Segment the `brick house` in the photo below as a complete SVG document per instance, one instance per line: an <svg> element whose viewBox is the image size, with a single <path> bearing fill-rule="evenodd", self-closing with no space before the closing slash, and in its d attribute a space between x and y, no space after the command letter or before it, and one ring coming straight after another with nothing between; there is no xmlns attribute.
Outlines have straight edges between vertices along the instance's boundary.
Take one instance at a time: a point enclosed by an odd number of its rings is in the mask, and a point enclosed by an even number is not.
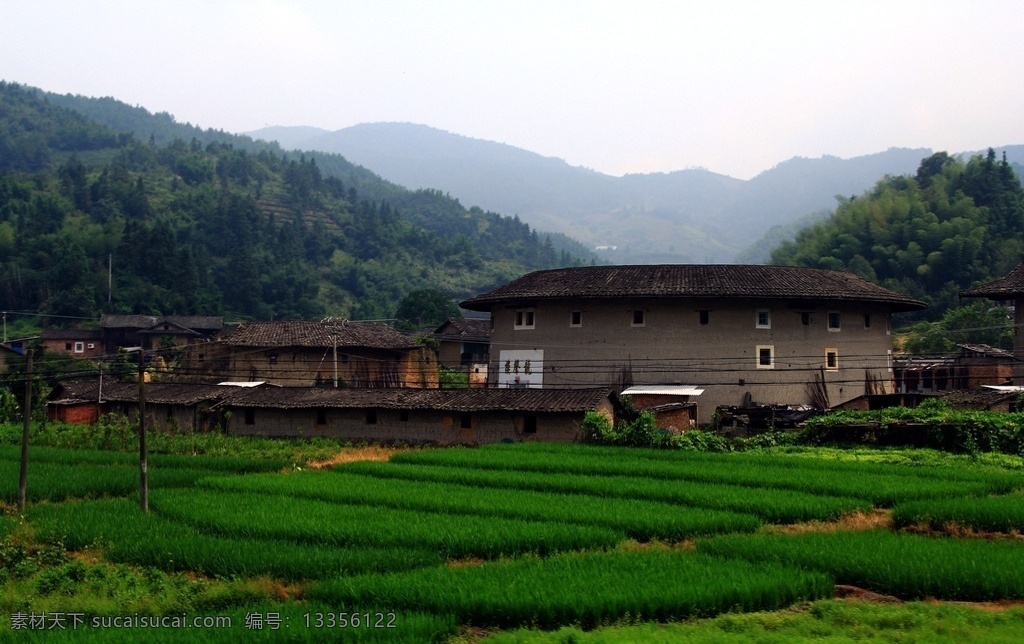
<svg viewBox="0 0 1024 644"><path fill-rule="evenodd" d="M43 329L40 336L40 340L45 352L65 354L76 359L90 359L105 356L105 350L102 329Z"/></svg>
<svg viewBox="0 0 1024 644"><path fill-rule="evenodd" d="M462 303L463 308L492 314L490 376L490 386L540 388L611 386L621 390L633 385L677 384L702 387L697 422L708 423L717 407L756 404L811 404L822 408L868 393L892 392L892 313L923 309L925 304L844 272L792 267L720 265L645 265L569 268L534 272Z"/></svg>

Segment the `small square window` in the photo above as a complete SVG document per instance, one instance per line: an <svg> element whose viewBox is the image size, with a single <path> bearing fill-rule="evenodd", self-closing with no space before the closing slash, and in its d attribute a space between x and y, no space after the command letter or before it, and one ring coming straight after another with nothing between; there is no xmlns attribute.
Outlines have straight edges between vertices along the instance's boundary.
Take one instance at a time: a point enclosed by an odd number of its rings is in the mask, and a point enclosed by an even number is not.
<svg viewBox="0 0 1024 644"><path fill-rule="evenodd" d="M65 350L67 351L71 351L72 349L72 343L69 342L65 344Z"/></svg>
<svg viewBox="0 0 1024 644"><path fill-rule="evenodd" d="M757 369L774 369L774 346L770 345L759 345L756 347L757 355Z"/></svg>
<svg viewBox="0 0 1024 644"><path fill-rule="evenodd" d="M244 413L244 425L255 425L255 413L253 408L247 408Z"/></svg>
<svg viewBox="0 0 1024 644"><path fill-rule="evenodd" d="M645 326L645 310L632 310L632 326L636 327L640 327Z"/></svg>
<svg viewBox="0 0 1024 644"><path fill-rule="evenodd" d="M756 312L756 328L761 329L771 329L771 313L769 309L761 309Z"/></svg>
<svg viewBox="0 0 1024 644"><path fill-rule="evenodd" d="M825 366L826 370L834 371L838 371L839 367L838 358L838 351L835 349L826 349L825 356Z"/></svg>
<svg viewBox="0 0 1024 644"><path fill-rule="evenodd" d="M82 342L75 342L74 345L74 352L77 353L83 353L84 351L84 343Z"/></svg>
<svg viewBox="0 0 1024 644"><path fill-rule="evenodd" d="M464 413L460 415L460 427L464 429L472 429L472 415L468 413Z"/></svg>
<svg viewBox="0 0 1024 644"><path fill-rule="evenodd" d="M400 410L399 415L399 421L402 422L408 422L409 420L409 411L407 410Z"/></svg>
<svg viewBox="0 0 1024 644"><path fill-rule="evenodd" d="M527 310L518 310L515 312L514 329L531 329L535 328L535 312L531 309Z"/></svg>
<svg viewBox="0 0 1024 644"><path fill-rule="evenodd" d="M840 312L828 312L828 331L839 331L840 329L841 321Z"/></svg>
<svg viewBox="0 0 1024 644"><path fill-rule="evenodd" d="M373 425L377 424L378 419L377 416L377 409L367 409L365 415L366 420L366 424L370 424Z"/></svg>
<svg viewBox="0 0 1024 644"><path fill-rule="evenodd" d="M801 312L801 324L804 326L809 326L810 324L811 316L809 312Z"/></svg>
<svg viewBox="0 0 1024 644"><path fill-rule="evenodd" d="M710 310L698 310L699 318L699 325L708 325L710 317Z"/></svg>
<svg viewBox="0 0 1024 644"><path fill-rule="evenodd" d="M572 311L570 315L570 327L582 327L582 311Z"/></svg>
<svg viewBox="0 0 1024 644"><path fill-rule="evenodd" d="M88 349L91 350L95 349L95 344L93 343L88 343L87 346Z"/></svg>
<svg viewBox="0 0 1024 644"><path fill-rule="evenodd" d="M327 424L327 413L326 409L320 409L316 410L316 424L321 426Z"/></svg>

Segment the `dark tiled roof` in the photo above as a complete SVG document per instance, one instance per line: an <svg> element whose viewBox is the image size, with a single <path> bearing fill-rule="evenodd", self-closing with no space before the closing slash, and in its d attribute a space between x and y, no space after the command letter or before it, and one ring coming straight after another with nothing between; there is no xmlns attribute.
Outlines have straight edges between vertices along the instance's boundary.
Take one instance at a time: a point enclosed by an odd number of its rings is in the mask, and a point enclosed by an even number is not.
<svg viewBox="0 0 1024 644"><path fill-rule="evenodd" d="M376 389L338 388L279 388L261 387L236 391L225 403L230 406L286 409L307 408L361 408L427 410L462 412L496 411L547 412L582 412L596 409L602 400L609 396L609 389L581 389L569 390L492 388L470 389L425 389L403 388Z"/></svg>
<svg viewBox="0 0 1024 644"><path fill-rule="evenodd" d="M440 337L446 338L453 337L461 339L469 338L478 339L489 339L491 330L490 323L490 319L481 319L451 318L435 330L434 334Z"/></svg>
<svg viewBox="0 0 1024 644"><path fill-rule="evenodd" d="M103 336L103 331L99 329L42 329L40 337L44 340L100 340Z"/></svg>
<svg viewBox="0 0 1024 644"><path fill-rule="evenodd" d="M1024 293L1024 261L1004 277L982 284L961 292L960 297L986 297L996 299L1008 299Z"/></svg>
<svg viewBox="0 0 1024 644"><path fill-rule="evenodd" d="M1012 392L1004 392L988 390L960 390L946 393L941 398L955 408L977 409L984 410L1016 397L1018 393Z"/></svg>
<svg viewBox="0 0 1024 644"><path fill-rule="evenodd" d="M487 293L463 302L461 307L472 310L490 310L495 304L571 298L782 298L792 300L812 300L874 302L887 305L896 311L922 309L926 304L867 281L851 273L807 268L757 265L636 265L632 266L606 266L558 269L534 272Z"/></svg>
<svg viewBox="0 0 1024 644"><path fill-rule="evenodd" d="M304 347L321 348L332 347L334 343L333 336L337 335L337 346L370 348L392 350L406 350L420 346L405 335L382 323L286 321L274 322L242 322L223 342L230 346L265 347Z"/></svg>
<svg viewBox="0 0 1024 644"><path fill-rule="evenodd" d="M191 405L204 401L216 402L225 398L238 388L214 385L204 385L156 382L145 384L146 403ZM60 397L67 400L97 401L101 396L99 377L90 379L62 382L56 393ZM102 400L110 402L138 402L139 387L138 383L126 383L105 377L102 384Z"/></svg>
<svg viewBox="0 0 1024 644"><path fill-rule="evenodd" d="M101 327L108 329L120 328L127 329L147 329L161 323L165 322L192 330L207 331L218 331L223 328L223 317L217 316L173 316L123 315L104 314L101 318Z"/></svg>
<svg viewBox="0 0 1024 644"><path fill-rule="evenodd" d="M568 413L594 410L611 392L606 389L584 389L564 390L542 389L459 389L455 390L400 388L379 389L257 386L253 387L237 387L226 385L200 385L173 383L147 383L146 403L188 405L203 402L223 402L226 406L283 409L336 408L362 409L367 408L449 411L458 412L501 411ZM63 401L96 401L100 398L99 383L96 379L63 382L55 393ZM102 400L114 402L138 402L139 384L104 379L102 391Z"/></svg>

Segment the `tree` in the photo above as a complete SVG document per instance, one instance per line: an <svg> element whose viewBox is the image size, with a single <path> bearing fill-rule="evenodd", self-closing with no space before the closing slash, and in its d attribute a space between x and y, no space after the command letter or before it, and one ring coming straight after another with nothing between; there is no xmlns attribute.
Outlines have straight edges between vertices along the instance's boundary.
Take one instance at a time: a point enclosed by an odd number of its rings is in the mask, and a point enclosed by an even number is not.
<svg viewBox="0 0 1024 644"><path fill-rule="evenodd" d="M394 315L396 322L396 327L405 331L410 331L425 327L438 327L451 317L462 317L461 313L449 294L439 289L419 289L411 292L404 297Z"/></svg>

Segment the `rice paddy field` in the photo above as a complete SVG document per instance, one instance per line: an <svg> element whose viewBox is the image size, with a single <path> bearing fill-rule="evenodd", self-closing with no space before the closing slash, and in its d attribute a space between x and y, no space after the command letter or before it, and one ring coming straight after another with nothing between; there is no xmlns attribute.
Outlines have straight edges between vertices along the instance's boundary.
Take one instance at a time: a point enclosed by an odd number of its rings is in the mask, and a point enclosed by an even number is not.
<svg viewBox="0 0 1024 644"><path fill-rule="evenodd" d="M16 511L19 448L0 445L0 494L7 510L0 520L0 639L14 641L278 641L431 642L832 641L1003 641L1024 640L1024 459L1003 459L998 465L910 450L872 454L804 450L713 454L553 444L509 444L484 447L406 450L382 460L360 461L358 449L327 467L313 468L282 458L158 455L149 458L149 513L139 509L137 454L38 447L30 449L28 508Z"/></svg>

